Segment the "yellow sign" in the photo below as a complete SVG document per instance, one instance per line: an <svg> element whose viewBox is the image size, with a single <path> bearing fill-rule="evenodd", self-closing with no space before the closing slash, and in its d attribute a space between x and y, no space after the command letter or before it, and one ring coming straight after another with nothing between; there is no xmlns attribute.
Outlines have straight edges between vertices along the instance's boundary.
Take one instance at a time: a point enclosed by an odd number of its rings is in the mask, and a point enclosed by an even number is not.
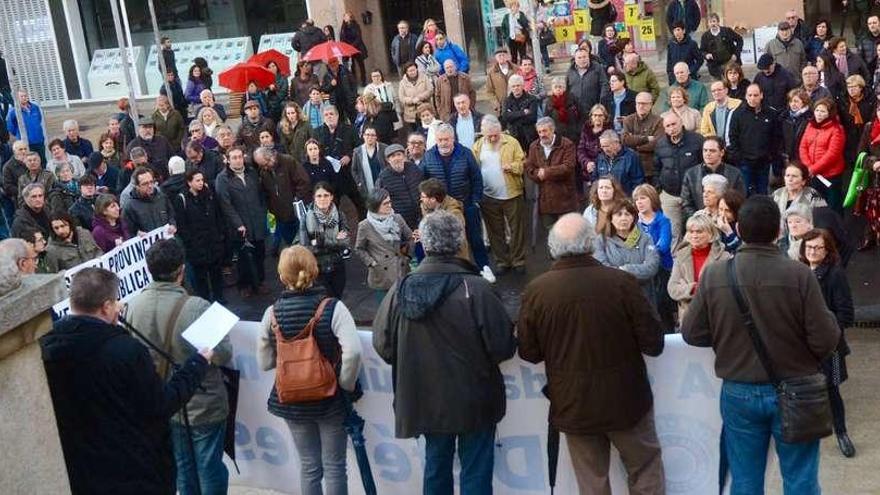
<svg viewBox="0 0 880 495"><path fill-rule="evenodd" d="M624 6L625 12L625 23L628 25L635 25L639 23L639 8L638 4L628 4Z"/></svg>
<svg viewBox="0 0 880 495"><path fill-rule="evenodd" d="M560 27L555 27L555 33L557 42L562 42L567 41L572 42L576 41L576 32L574 26L564 26Z"/></svg>
<svg viewBox="0 0 880 495"><path fill-rule="evenodd" d="M573 12L574 26L575 31L581 32L590 30L590 19L587 10L583 9L584 10L576 10Z"/></svg>
<svg viewBox="0 0 880 495"><path fill-rule="evenodd" d="M645 42L650 41L655 41L655 35L654 24L653 19L644 19L638 24L639 30L640 39Z"/></svg>

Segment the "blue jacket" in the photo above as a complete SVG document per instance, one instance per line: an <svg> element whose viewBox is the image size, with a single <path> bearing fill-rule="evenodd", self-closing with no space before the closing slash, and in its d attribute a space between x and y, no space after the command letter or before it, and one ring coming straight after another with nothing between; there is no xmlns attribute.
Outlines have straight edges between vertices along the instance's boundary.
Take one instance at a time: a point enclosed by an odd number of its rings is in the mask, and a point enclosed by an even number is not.
<svg viewBox="0 0 880 495"><path fill-rule="evenodd" d="M642 231L650 235L652 240L659 255L662 268L668 271L672 269L674 260L671 252L672 246L672 241L671 222L661 211L657 211L653 220L649 225L639 220L639 226Z"/></svg>
<svg viewBox="0 0 880 495"><path fill-rule="evenodd" d="M670 32L672 31L672 25L677 22L682 22L685 26L686 33L690 33L696 31L699 26L701 18L701 14L699 6L696 0L685 0L685 4L683 8L679 0L671 0L666 12L666 20L667 26Z"/></svg>
<svg viewBox="0 0 880 495"><path fill-rule="evenodd" d="M442 48L436 47L434 55L440 66L439 75L444 74L444 64L447 59L455 60L458 71L468 73L469 71L469 61L468 57L461 47L447 40L446 46Z"/></svg>
<svg viewBox="0 0 880 495"><path fill-rule="evenodd" d="M680 43L673 38L669 40L667 51L667 65L666 69L670 82L675 81L673 70L675 64L679 62L684 62L689 66L691 77L696 78L699 70L703 63L703 56L696 42L686 36Z"/></svg>
<svg viewBox="0 0 880 495"><path fill-rule="evenodd" d="M30 102L30 109L22 108L22 117L25 124L29 144L45 144L45 137L42 126L43 120L43 116L40 108L35 102ZM7 128L17 139L21 139L21 135L19 129L14 106L10 106L8 113L6 117Z"/></svg>
<svg viewBox="0 0 880 495"><path fill-rule="evenodd" d="M447 168L436 145L426 152L420 164L425 179L436 178L446 184L447 194L460 201L466 207L474 205L482 199L483 186L481 170L471 150L455 142L452 155Z"/></svg>
<svg viewBox="0 0 880 495"><path fill-rule="evenodd" d="M622 186L627 195L630 196L634 188L644 182L644 175L638 155L630 148L623 146L617 156L611 159L603 152L598 156L595 169L590 178L594 181L603 176L608 175L612 175Z"/></svg>

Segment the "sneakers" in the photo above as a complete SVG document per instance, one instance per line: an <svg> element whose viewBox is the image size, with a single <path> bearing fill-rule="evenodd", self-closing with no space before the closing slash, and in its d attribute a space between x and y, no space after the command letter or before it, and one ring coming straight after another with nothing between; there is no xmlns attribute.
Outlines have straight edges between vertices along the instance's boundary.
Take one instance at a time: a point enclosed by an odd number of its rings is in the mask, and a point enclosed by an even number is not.
<svg viewBox="0 0 880 495"><path fill-rule="evenodd" d="M482 268L481 276L490 283L494 284L496 282L496 278L490 267L487 265Z"/></svg>

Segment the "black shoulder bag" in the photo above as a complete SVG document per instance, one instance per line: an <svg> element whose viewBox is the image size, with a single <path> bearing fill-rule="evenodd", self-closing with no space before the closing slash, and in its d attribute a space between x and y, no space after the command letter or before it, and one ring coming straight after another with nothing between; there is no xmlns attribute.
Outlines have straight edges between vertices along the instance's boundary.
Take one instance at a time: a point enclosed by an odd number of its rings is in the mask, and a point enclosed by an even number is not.
<svg viewBox="0 0 880 495"><path fill-rule="evenodd" d="M821 371L810 375L780 380L773 367L773 363L763 342L738 284L735 268L735 257L727 262L727 270L728 280L759 359L776 390L777 406L782 427L782 440L788 443L802 443L817 440L830 435L832 431L832 420L828 392L827 379Z"/></svg>

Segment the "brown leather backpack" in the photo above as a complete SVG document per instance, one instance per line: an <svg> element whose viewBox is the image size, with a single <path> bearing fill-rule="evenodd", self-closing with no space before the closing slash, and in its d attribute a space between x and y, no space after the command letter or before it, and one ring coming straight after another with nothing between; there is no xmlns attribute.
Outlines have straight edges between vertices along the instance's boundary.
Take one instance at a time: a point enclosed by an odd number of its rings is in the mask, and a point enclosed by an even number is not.
<svg viewBox="0 0 880 495"><path fill-rule="evenodd" d="M314 315L300 333L288 340L283 337L280 326L275 318L274 307L271 312L271 324L276 340L276 372L275 387L280 403L286 404L316 401L332 397L336 394L337 382L335 367L321 352L314 334L315 328L331 298L325 298L320 303Z"/></svg>

